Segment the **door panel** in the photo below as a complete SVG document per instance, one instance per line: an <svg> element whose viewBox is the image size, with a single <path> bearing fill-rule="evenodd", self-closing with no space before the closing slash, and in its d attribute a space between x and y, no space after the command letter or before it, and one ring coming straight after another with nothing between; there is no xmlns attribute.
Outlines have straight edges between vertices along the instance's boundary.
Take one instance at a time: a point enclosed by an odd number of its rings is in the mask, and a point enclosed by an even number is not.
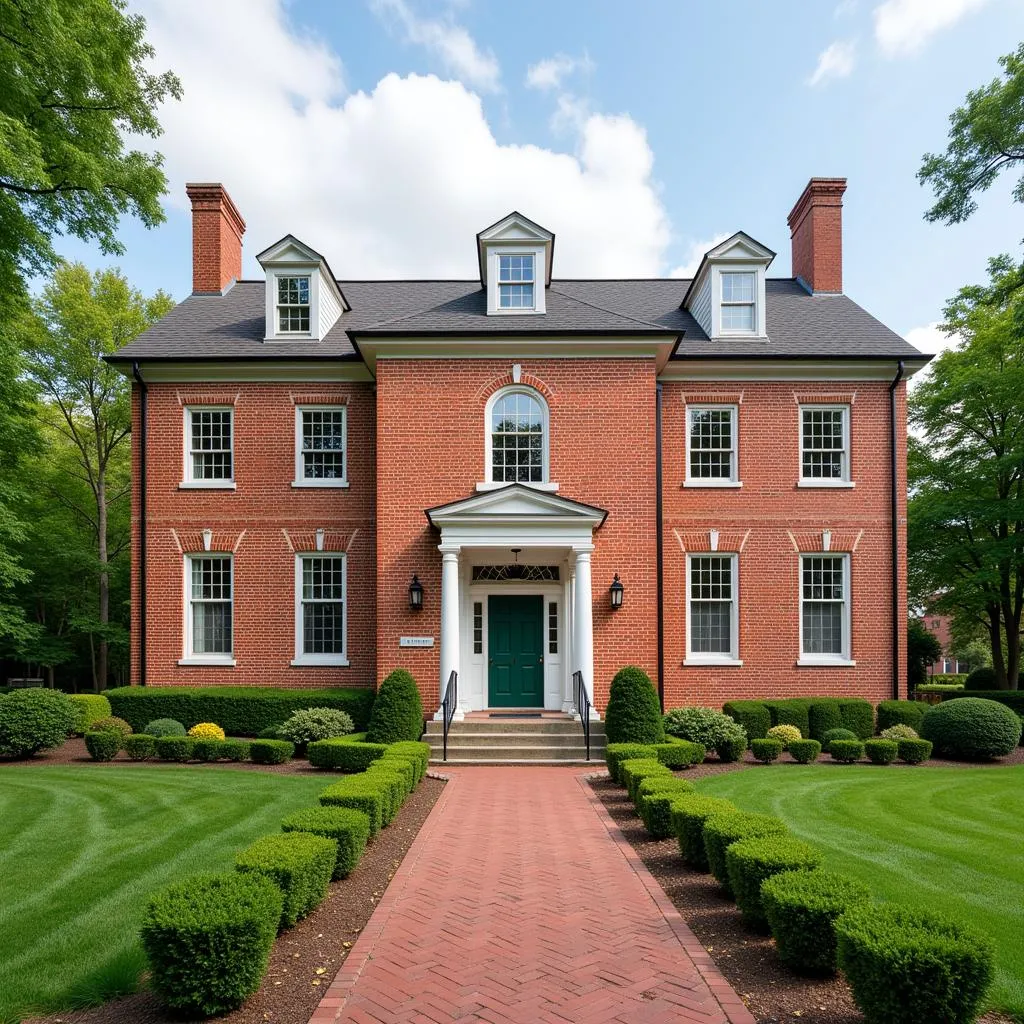
<svg viewBox="0 0 1024 1024"><path fill-rule="evenodd" d="M495 707L544 707L543 679L543 598L538 595L491 595L488 605L489 672L489 705Z"/></svg>

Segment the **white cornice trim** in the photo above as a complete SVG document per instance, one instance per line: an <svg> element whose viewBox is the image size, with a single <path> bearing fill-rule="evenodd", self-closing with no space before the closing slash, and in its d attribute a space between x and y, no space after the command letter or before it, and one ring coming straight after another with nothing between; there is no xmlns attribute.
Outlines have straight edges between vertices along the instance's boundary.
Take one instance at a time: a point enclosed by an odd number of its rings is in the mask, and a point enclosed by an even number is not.
<svg viewBox="0 0 1024 1024"><path fill-rule="evenodd" d="M147 383L242 382L370 382L374 378L362 362L346 362L326 360L321 363L264 361L209 363L202 362L162 363L142 363L142 372Z"/></svg>
<svg viewBox="0 0 1024 1024"><path fill-rule="evenodd" d="M755 380L770 381L785 381L800 380L815 381L892 380L896 373L898 359L878 360L838 360L824 358L817 360L713 360L678 360L669 362L659 373L660 380L698 381L702 382ZM904 380L927 365L927 360L905 360Z"/></svg>

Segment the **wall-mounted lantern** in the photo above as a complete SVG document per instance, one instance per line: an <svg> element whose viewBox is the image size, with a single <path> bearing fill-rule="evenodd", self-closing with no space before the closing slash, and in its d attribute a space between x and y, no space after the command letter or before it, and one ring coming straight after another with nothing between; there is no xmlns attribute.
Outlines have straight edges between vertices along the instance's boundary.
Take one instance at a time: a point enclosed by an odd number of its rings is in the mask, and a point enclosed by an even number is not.
<svg viewBox="0 0 1024 1024"><path fill-rule="evenodd" d="M418 611L422 609L423 603L424 588L418 579L418 577L415 573L409 586L409 606L411 610Z"/></svg>
<svg viewBox="0 0 1024 1024"><path fill-rule="evenodd" d="M622 607L624 592L624 587L617 572L609 589L610 599L610 606L613 611L617 610Z"/></svg>

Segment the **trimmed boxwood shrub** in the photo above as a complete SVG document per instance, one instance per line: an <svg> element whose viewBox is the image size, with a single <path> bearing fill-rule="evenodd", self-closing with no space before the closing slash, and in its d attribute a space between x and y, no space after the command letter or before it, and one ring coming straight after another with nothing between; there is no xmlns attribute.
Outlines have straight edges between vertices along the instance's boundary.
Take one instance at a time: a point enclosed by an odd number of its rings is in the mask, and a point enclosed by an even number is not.
<svg viewBox="0 0 1024 1024"><path fill-rule="evenodd" d="M773 699L765 700L764 704L768 708L772 726L783 724L791 725L799 729L802 737L807 737L809 733L809 709L814 700L810 698L790 698L788 699Z"/></svg>
<svg viewBox="0 0 1024 1024"><path fill-rule="evenodd" d="M400 741L389 745L386 756L395 755L409 758L417 767L416 783L418 784L425 776L429 766L429 761L431 754L431 748L428 743L417 741Z"/></svg>
<svg viewBox="0 0 1024 1024"><path fill-rule="evenodd" d="M996 689L996 675L995 670L991 667L982 666L969 673L963 681L963 689L970 691L980 691Z"/></svg>
<svg viewBox="0 0 1024 1024"><path fill-rule="evenodd" d="M92 723L89 731L98 732L114 732L123 738L133 733L133 729L127 721L115 716L107 716L109 717L99 719Z"/></svg>
<svg viewBox="0 0 1024 1024"><path fill-rule="evenodd" d="M828 730L823 736L821 740L823 750L828 752L831 744L835 740L854 740L858 739L855 733L848 729L839 726L839 728Z"/></svg>
<svg viewBox="0 0 1024 1024"><path fill-rule="evenodd" d="M672 709L664 716L665 731L668 736L701 744L706 750L714 749L717 745L735 734L736 724L729 716L720 711L707 707L689 706Z"/></svg>
<svg viewBox="0 0 1024 1024"><path fill-rule="evenodd" d="M879 732L896 725L906 725L918 732L921 720L928 706L921 701L899 700L887 700L880 702L877 706L877 727Z"/></svg>
<svg viewBox="0 0 1024 1024"><path fill-rule="evenodd" d="M156 756L155 737L144 733L137 733L124 738L124 749L129 758L134 761L144 761Z"/></svg>
<svg viewBox="0 0 1024 1024"><path fill-rule="evenodd" d="M156 755L162 760L183 763L191 760L194 745L196 741L187 736L164 736L155 738Z"/></svg>
<svg viewBox="0 0 1024 1024"><path fill-rule="evenodd" d="M1024 718L1024 689L1017 690L991 690L969 692L963 691L954 692L948 691L944 693L943 700L958 699L965 697L992 700L1005 705L1015 711L1019 717Z"/></svg>
<svg viewBox="0 0 1024 1024"><path fill-rule="evenodd" d="M638 802L646 795L658 792L664 792L687 793L695 791L693 783L670 774L668 775L657 775L648 777L642 780L637 788Z"/></svg>
<svg viewBox="0 0 1024 1024"><path fill-rule="evenodd" d="M829 746L829 752L833 760L842 763L853 763L861 760L864 755L864 744L860 740L838 739L832 741Z"/></svg>
<svg viewBox="0 0 1024 1024"><path fill-rule="evenodd" d="M249 756L254 763L270 765L284 764L294 756L295 751L294 744L285 740L278 740L266 739L252 741L249 745Z"/></svg>
<svg viewBox="0 0 1024 1024"><path fill-rule="evenodd" d="M774 939L780 960L793 970L805 974L834 974L836 970L836 951L835 920L850 908L869 906L872 901L871 891L860 882L835 873L814 870L810 871L789 871L774 875L763 882L760 892L762 906Z"/></svg>
<svg viewBox="0 0 1024 1024"><path fill-rule="evenodd" d="M634 743L657 744L664 742L664 725L657 694L649 677L643 669L635 666L625 666L618 671L611 682L608 705L605 714L605 732L609 743Z"/></svg>
<svg viewBox="0 0 1024 1024"><path fill-rule="evenodd" d="M703 832L705 822L715 814L738 811L730 801L695 793L680 795L672 804L670 812L671 829L678 841L681 855L685 863L692 868L705 872L709 870Z"/></svg>
<svg viewBox="0 0 1024 1024"><path fill-rule="evenodd" d="M771 835L742 839L728 846L725 855L730 886L745 923L754 929L766 931L768 926L760 896L762 883L774 875L787 871L816 869L820 862L820 855L815 848L806 843L786 835Z"/></svg>
<svg viewBox="0 0 1024 1024"><path fill-rule="evenodd" d="M875 734L875 717L873 705L867 700L860 698L839 698L837 702L839 707L842 726L853 732L858 739L866 740Z"/></svg>
<svg viewBox="0 0 1024 1024"><path fill-rule="evenodd" d="M866 740L863 746L867 757L873 764L882 765L889 765L896 759L898 752L898 741L882 738Z"/></svg>
<svg viewBox="0 0 1024 1024"><path fill-rule="evenodd" d="M815 701L808 709L809 737L823 743L823 736L830 730L843 727L838 700L837 699Z"/></svg>
<svg viewBox="0 0 1024 1024"><path fill-rule="evenodd" d="M802 737L799 731L795 726L787 725L778 725L769 729L767 738L779 740L782 744L782 748L785 752L791 742L800 740Z"/></svg>
<svg viewBox="0 0 1024 1024"><path fill-rule="evenodd" d="M403 741L418 741L423 732L424 717L420 694L413 677L407 670L399 668L392 671L381 683L376 695L366 732L367 742L388 744Z"/></svg>
<svg viewBox="0 0 1024 1024"><path fill-rule="evenodd" d="M731 844L742 839L773 835L785 835L789 830L782 820L773 816L732 810L713 814L704 822L703 831L706 858L710 871L725 890L731 895L726 858L726 851Z"/></svg>
<svg viewBox="0 0 1024 1024"><path fill-rule="evenodd" d="M226 740L212 739L195 739L192 755L194 760L202 762L214 762L218 760L222 757L223 747Z"/></svg>
<svg viewBox="0 0 1024 1024"><path fill-rule="evenodd" d="M256 737L258 739L281 739L280 730L280 725L274 725L261 730Z"/></svg>
<svg viewBox="0 0 1024 1024"><path fill-rule="evenodd" d="M609 743L606 748L605 759L612 782L622 785L620 770L621 765L625 760L640 759L657 759L658 744L618 743Z"/></svg>
<svg viewBox="0 0 1024 1024"><path fill-rule="evenodd" d="M319 802L324 806L346 807L358 810L367 815L369 822L371 838L377 835L383 825L383 810L385 803L390 803L390 796L383 785L361 775L343 778L320 793Z"/></svg>
<svg viewBox="0 0 1024 1024"><path fill-rule="evenodd" d="M251 874L200 875L176 884L153 896L145 912L140 937L149 962L152 988L166 1006L184 1015L217 1016L241 1005L259 986L268 966L270 953L282 913L283 899L280 889L269 879Z"/></svg>
<svg viewBox="0 0 1024 1024"><path fill-rule="evenodd" d="M145 727L144 732L157 738L165 736L183 736L187 735L187 730L183 724L173 719L167 718L152 720Z"/></svg>
<svg viewBox="0 0 1024 1024"><path fill-rule="evenodd" d="M84 694L72 694L67 697L77 711L77 718L72 730L76 735L82 735L90 729L94 721L112 716L112 710L109 702L103 694L88 693Z"/></svg>
<svg viewBox="0 0 1024 1024"><path fill-rule="evenodd" d="M870 1024L971 1024L981 1009L994 972L994 947L986 935L933 913L890 905L872 905L850 909L835 921L838 963L851 987L854 1000Z"/></svg>
<svg viewBox="0 0 1024 1024"><path fill-rule="evenodd" d="M754 756L757 760L767 764L771 763L779 758L784 748L783 741L779 739L768 737L770 738L758 739L751 741L751 749Z"/></svg>
<svg viewBox="0 0 1024 1024"><path fill-rule="evenodd" d="M728 715L744 729L749 739L760 738L766 738L768 730L772 724L768 709L763 702L750 700L734 700L726 702L723 706L723 712Z"/></svg>
<svg viewBox="0 0 1024 1024"><path fill-rule="evenodd" d="M734 723L730 730L722 737L716 745L715 750L719 760L726 764L742 760L748 745L747 735L742 726Z"/></svg>
<svg viewBox="0 0 1024 1024"><path fill-rule="evenodd" d="M893 740L897 741L901 739L918 739L919 736L915 729L907 725L897 724L888 727L882 730L879 734L881 738Z"/></svg>
<svg viewBox="0 0 1024 1024"><path fill-rule="evenodd" d="M405 780L402 776L392 771L370 768L363 774L369 781L378 785L385 800L382 806L382 825L386 826L390 824L401 807L406 796Z"/></svg>
<svg viewBox="0 0 1024 1024"><path fill-rule="evenodd" d="M384 756L388 749L388 745L356 742L340 738L313 742L307 746L307 756L312 766L323 769L352 772L363 772L375 761Z"/></svg>
<svg viewBox="0 0 1024 1024"><path fill-rule="evenodd" d="M236 856L235 867L238 872L261 875L269 879L282 891L283 903L279 928L291 927L317 907L326 896L337 859L337 843L335 839L303 831L296 831L262 837Z"/></svg>
<svg viewBox="0 0 1024 1024"><path fill-rule="evenodd" d="M226 760L232 762L241 762L250 758L250 743L241 740L231 739L226 739L221 746L221 757Z"/></svg>
<svg viewBox="0 0 1024 1024"><path fill-rule="evenodd" d="M1001 757L1013 751L1021 739L1021 721L1011 709L1001 703L976 697L966 697L948 701L929 707L922 720L920 730L921 738L930 740L939 755L967 759L987 759Z"/></svg>
<svg viewBox="0 0 1024 1024"><path fill-rule="evenodd" d="M370 825L367 815L359 810L337 806L318 806L300 810L282 820L282 831L287 832L308 832L334 840L337 844L337 856L332 876L336 880L347 877L359 862L369 837Z"/></svg>
<svg viewBox="0 0 1024 1024"><path fill-rule="evenodd" d="M788 752L795 761L802 764L807 764L816 761L821 753L822 747L821 743L814 739L801 739L790 743Z"/></svg>
<svg viewBox="0 0 1024 1024"><path fill-rule="evenodd" d="M658 775L665 776L671 775L670 769L653 759L640 759L623 762L620 768L620 774L631 800L636 801L639 782L645 778Z"/></svg>
<svg viewBox="0 0 1024 1024"><path fill-rule="evenodd" d="M684 769L703 762L706 755L706 749L702 744L685 740L680 740L676 742L656 745L656 756L658 761L671 769Z"/></svg>
<svg viewBox="0 0 1024 1024"><path fill-rule="evenodd" d="M21 758L63 744L78 719L78 711L65 694L59 691L40 688L18 689L0 698L0 758Z"/></svg>
<svg viewBox="0 0 1024 1024"><path fill-rule="evenodd" d="M386 769L400 775L403 779L405 784L405 796L409 795L416 786L416 766L408 759L386 753L384 757L374 762L368 770Z"/></svg>
<svg viewBox="0 0 1024 1024"><path fill-rule="evenodd" d="M648 832L655 838L662 839L672 837L671 809L673 804L681 794L693 791L687 782L688 789L674 787L670 789L658 789L648 792L643 792L643 787L649 780L643 780L638 798L638 811ZM672 780L676 782L684 782L684 780Z"/></svg>
<svg viewBox="0 0 1024 1024"><path fill-rule="evenodd" d="M374 696L372 689L298 689L267 687L218 687L137 686L113 689L105 692L114 713L129 722L135 731L150 731L144 728L153 719L170 718L183 723L187 728L204 721L219 723L228 735L256 737L264 728L279 725L299 708L328 707L346 711L352 717L356 730L366 729Z"/></svg>
<svg viewBox="0 0 1024 1024"><path fill-rule="evenodd" d="M85 734L85 744L91 758L96 761L112 761L120 751L124 739L120 733L112 731L90 731Z"/></svg>
<svg viewBox="0 0 1024 1024"><path fill-rule="evenodd" d="M932 752L932 744L929 740L917 739L904 739L897 741L899 759L908 764L919 764L929 759Z"/></svg>

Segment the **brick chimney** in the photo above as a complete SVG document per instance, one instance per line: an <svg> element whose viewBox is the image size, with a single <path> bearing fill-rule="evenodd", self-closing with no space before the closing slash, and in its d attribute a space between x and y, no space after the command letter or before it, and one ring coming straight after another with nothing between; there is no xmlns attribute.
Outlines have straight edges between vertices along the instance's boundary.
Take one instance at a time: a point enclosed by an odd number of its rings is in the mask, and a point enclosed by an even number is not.
<svg viewBox="0 0 1024 1024"><path fill-rule="evenodd" d="M811 178L788 217L792 243L792 274L801 280L813 293L842 293L842 197L846 189L846 178Z"/></svg>
<svg viewBox="0 0 1024 1024"><path fill-rule="evenodd" d="M193 235L193 294L220 294L241 276L242 256L242 239L245 229L245 223L229 195L220 183L188 183L185 190L192 203Z"/></svg>

